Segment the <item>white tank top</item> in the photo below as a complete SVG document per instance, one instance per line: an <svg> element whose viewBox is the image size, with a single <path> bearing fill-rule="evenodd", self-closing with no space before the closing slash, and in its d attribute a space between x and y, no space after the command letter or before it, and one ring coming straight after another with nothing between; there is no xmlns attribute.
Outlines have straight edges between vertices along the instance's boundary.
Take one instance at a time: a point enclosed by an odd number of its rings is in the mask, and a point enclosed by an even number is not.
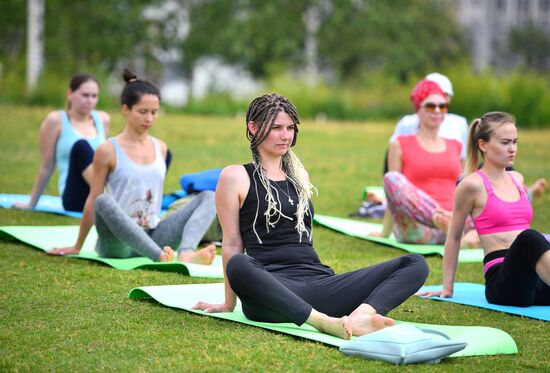
<svg viewBox="0 0 550 373"><path fill-rule="evenodd" d="M105 193L111 195L128 215L133 220L141 227L145 229L152 229L156 227L160 220L160 214L162 202L163 184L166 171L166 165L161 150L159 142L156 138L151 137L155 148L155 161L149 164L138 164L131 160L124 152L114 137L108 139L114 146L116 154L116 169L108 176L105 189Z"/></svg>

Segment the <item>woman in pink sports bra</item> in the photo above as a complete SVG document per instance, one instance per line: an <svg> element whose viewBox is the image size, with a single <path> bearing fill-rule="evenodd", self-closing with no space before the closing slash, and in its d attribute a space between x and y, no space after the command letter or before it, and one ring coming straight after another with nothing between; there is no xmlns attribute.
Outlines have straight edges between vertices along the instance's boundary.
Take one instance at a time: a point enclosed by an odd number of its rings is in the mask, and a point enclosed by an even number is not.
<svg viewBox="0 0 550 373"><path fill-rule="evenodd" d="M532 209L523 186L523 177L515 171L505 171L506 167L512 165L517 153L517 131L514 118L508 114L500 112L491 112L472 122L469 132L466 170L468 174L457 188L452 219L445 245L445 251L443 261L443 290L418 294L428 296L452 297L460 241L467 216L471 216L485 254L484 261L484 272L486 283L485 295L489 303L515 306L550 305L550 244L542 234L530 228L532 217ZM483 159L483 165L480 170L476 171L480 151Z"/></svg>

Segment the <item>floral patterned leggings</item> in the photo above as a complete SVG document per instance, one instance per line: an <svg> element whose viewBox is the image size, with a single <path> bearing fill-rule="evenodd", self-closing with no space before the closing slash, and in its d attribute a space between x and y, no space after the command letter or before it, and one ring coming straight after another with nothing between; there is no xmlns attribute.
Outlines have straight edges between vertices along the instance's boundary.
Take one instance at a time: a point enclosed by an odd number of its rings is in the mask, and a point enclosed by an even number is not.
<svg viewBox="0 0 550 373"><path fill-rule="evenodd" d="M413 184L400 172L392 171L385 174L384 179L384 187L388 202L388 206L394 218L393 232L397 241L407 243L432 244L444 244L446 237L446 232L434 225L433 218L435 212L440 206L434 199ZM469 216L465 226L465 232L470 230L474 227Z"/></svg>

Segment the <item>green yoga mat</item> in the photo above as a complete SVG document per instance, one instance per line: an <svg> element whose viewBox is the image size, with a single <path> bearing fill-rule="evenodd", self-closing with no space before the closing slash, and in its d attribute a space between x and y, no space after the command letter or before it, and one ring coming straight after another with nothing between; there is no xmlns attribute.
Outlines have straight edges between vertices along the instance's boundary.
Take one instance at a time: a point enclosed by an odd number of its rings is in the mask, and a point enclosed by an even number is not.
<svg viewBox="0 0 550 373"><path fill-rule="evenodd" d="M369 236L368 232L382 232L382 224L366 222L350 219L321 215L315 214L314 221L318 224L350 236L363 239L377 243L390 246L413 253L417 253L422 255L437 254L443 257L444 249L444 245L409 244L397 242L392 234L387 238ZM482 249L461 249L459 253L459 262L482 262L484 257Z"/></svg>
<svg viewBox="0 0 550 373"><path fill-rule="evenodd" d="M166 263L154 262L148 258L140 257L121 259L103 258L98 256L94 248L97 240L97 234L93 226L88 236L81 251L78 255L70 255L69 257L92 260L104 263L114 268L121 270L144 269L151 269L170 272L179 272L194 277L223 278L223 270L221 262L221 257L218 255L212 265L204 265L189 263L174 262ZM57 247L65 247L73 245L78 235L79 226L76 225L72 226L4 226L0 227L0 238L11 237L41 250L47 251Z"/></svg>
<svg viewBox="0 0 550 373"><path fill-rule="evenodd" d="M275 323L255 322L247 319L243 314L239 303L233 313L206 313L202 311L190 309L199 301L204 301L212 303L222 303L224 299L224 283L218 283L214 284L171 285L165 286L145 286L132 289L128 295L129 299L152 298L163 305L217 318L238 322L316 341L338 347L347 341L342 339L321 333L312 327L305 324L299 327L291 323ZM468 347L450 356L466 356L504 354L512 354L517 353L517 347L510 335L498 329L486 327L470 326L456 326L410 323L417 326L432 329L446 333L451 338L467 342Z"/></svg>

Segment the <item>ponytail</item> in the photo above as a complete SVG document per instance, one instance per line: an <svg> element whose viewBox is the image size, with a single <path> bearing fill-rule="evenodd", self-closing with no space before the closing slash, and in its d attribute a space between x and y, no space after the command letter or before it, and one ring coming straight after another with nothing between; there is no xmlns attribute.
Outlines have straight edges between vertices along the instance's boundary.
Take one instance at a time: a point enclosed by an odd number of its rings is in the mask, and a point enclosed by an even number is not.
<svg viewBox="0 0 550 373"><path fill-rule="evenodd" d="M479 125L482 119L478 118L471 123L469 130L467 144L466 154L465 173L467 174L475 172L478 166L479 162L479 148L478 141L476 141Z"/></svg>
<svg viewBox="0 0 550 373"><path fill-rule="evenodd" d="M510 114L503 112L488 112L480 118L474 120L470 125L468 137L466 163L465 168L466 174L472 173L476 171L480 163L479 158L480 152L483 158L484 157L479 148L479 141L482 140L488 143L495 129L505 124L516 124L515 118Z"/></svg>

